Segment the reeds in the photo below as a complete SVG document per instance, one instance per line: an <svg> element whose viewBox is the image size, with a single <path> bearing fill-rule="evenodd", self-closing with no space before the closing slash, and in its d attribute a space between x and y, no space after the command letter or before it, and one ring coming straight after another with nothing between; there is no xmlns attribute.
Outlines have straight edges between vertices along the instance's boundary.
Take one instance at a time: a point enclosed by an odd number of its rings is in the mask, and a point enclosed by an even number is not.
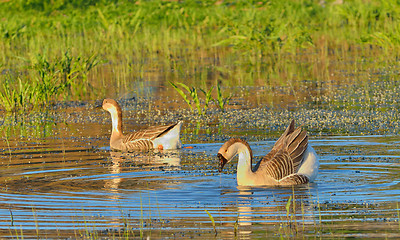
<svg viewBox="0 0 400 240"><path fill-rule="evenodd" d="M74 98L81 99L89 93L93 94L93 88L87 80L88 72L101 62L95 54L87 58L79 56L73 58L67 50L61 58L52 60L43 55L38 55L31 61L27 67L28 70L32 71L32 76L29 77L22 74L7 74L0 88L0 103L6 111L14 111L34 109L49 103L51 101Z"/></svg>
<svg viewBox="0 0 400 240"><path fill-rule="evenodd" d="M290 86L295 91L305 78L317 82L331 78L330 69L332 63L343 58L349 61L372 58L375 63L394 64L400 51L398 34L400 30L400 10L395 1L350 1L337 5L328 2L323 5L318 1L260 1L256 2L240 1L178 1L146 1L135 4L129 1L74 1L62 0L53 5L43 1L11 1L0 3L0 14L5 21L0 21L0 59L2 63L0 76L2 97L0 104L5 111L35 108L31 103L45 104L46 101L92 99L102 95L122 95L135 89L136 83L153 78L155 69L159 79L168 79L174 82L184 82L188 86L210 89L213 81L221 80L225 86ZM358 70L356 65L344 67L352 70ZM35 99L38 92L41 98ZM299 100L303 96L294 96ZM27 84L33 81L37 84ZM42 56L42 60L35 57Z"/></svg>

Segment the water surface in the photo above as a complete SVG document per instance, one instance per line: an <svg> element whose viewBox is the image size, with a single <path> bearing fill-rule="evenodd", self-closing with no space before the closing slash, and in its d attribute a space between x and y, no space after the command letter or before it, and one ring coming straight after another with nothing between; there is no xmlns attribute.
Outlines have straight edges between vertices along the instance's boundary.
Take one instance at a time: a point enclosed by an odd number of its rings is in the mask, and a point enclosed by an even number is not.
<svg viewBox="0 0 400 240"><path fill-rule="evenodd" d="M266 187L246 188L237 186L235 169L237 160L227 165L222 174L218 173L216 153L223 142L195 143L185 143L183 149L174 151L129 153L111 152L108 146L108 136L109 124L89 126L81 125L59 125L55 129L66 129L75 134L27 139L9 138L1 143L0 233L2 237L71 237L122 237L127 235L131 237L173 238L214 237L215 233L211 219L205 210L213 217L218 238L229 238L315 236L340 238L345 237L394 237L399 235L399 224L398 203L400 194L398 177L400 168L398 144L400 137L379 135L355 136L312 137L310 142L320 157L320 170L316 182L306 186L288 187ZM274 142L273 138L267 141L249 141L257 160L271 149ZM188 139L195 133L185 132L181 138ZM130 129L136 126L127 124Z"/></svg>

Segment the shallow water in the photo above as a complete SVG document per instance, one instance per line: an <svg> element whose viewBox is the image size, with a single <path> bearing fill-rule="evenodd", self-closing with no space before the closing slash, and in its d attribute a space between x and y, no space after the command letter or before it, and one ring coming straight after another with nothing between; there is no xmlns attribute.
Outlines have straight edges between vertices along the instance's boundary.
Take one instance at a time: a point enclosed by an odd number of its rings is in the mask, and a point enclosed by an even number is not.
<svg viewBox="0 0 400 240"><path fill-rule="evenodd" d="M395 237L399 235L399 208L400 188L399 177L400 163L399 136L359 136L311 137L310 143L320 156L320 171L317 180L310 185L291 188L237 188L235 171L236 161L227 165L223 173L218 173L216 153L223 142L184 144L184 149L173 151L138 153L127 153L111 152L108 147L109 121L105 124L69 125L59 124L54 128L51 136L20 139L12 136L1 142L0 237L25 238L40 236L46 238L68 237L72 238L133 237L170 238L215 237L212 221L206 211L214 218L218 238L242 238L316 236L337 238L350 237ZM261 157L274 145L272 141L250 141L256 160ZM183 134L182 139L193 139L193 132L187 131ZM128 123L127 128L136 129L138 125Z"/></svg>

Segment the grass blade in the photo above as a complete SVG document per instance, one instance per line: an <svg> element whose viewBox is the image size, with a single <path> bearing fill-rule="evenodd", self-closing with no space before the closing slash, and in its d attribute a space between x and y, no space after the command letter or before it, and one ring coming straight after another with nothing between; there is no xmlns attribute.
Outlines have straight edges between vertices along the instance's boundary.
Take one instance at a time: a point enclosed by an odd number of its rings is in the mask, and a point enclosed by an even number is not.
<svg viewBox="0 0 400 240"><path fill-rule="evenodd" d="M178 92L187 104L192 112L193 110L193 109L191 105L190 100L188 99L186 94L173 83L170 81L169 80L170 85ZM186 84L185 86L187 87Z"/></svg>
<svg viewBox="0 0 400 240"><path fill-rule="evenodd" d="M215 235L216 237L218 233L217 234L216 226L213 216L209 213L210 212L205 209L205 211L208 215L212 223L214 229Z"/></svg>

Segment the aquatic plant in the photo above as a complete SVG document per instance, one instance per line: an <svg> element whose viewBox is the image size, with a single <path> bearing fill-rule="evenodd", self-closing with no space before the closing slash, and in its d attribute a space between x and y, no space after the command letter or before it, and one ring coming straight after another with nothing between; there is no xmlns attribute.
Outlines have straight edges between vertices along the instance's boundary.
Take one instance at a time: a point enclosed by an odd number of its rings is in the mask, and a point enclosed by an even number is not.
<svg viewBox="0 0 400 240"><path fill-rule="evenodd" d="M174 84L173 82L169 81L170 85L180 94L189 107L192 112L193 112L193 106L194 104L197 109L197 111L199 115L204 115L206 112L208 108L209 104L212 99L211 93L213 89L213 87L212 87L207 91L204 90L200 88L200 91L203 92L203 93L205 97L203 106L201 106L201 102L200 97L199 97L197 88L193 87L190 87L183 83L176 82L178 83ZM180 89L177 85L181 86L185 91L186 89L186 93ZM191 98L190 100L188 97L189 95Z"/></svg>
<svg viewBox="0 0 400 240"><path fill-rule="evenodd" d="M295 209L294 202L295 204L294 197L294 192L293 195L291 195L290 195L288 200L285 205L286 215L286 219L287 225L285 226L282 224L281 224L279 229L281 238L285 237L289 237L293 235L293 229L291 229L295 226L297 230L297 224L292 222L295 217L292 216L291 212L292 200L293 202L293 215L295 211ZM283 233L280 232L283 231Z"/></svg>
<svg viewBox="0 0 400 240"><path fill-rule="evenodd" d="M57 100L60 94L64 94L62 98L67 99L76 96L79 100L88 93L88 90L93 90L90 84L87 80L87 76L88 72L101 63L96 54L93 54L86 58L79 56L75 57L71 56L69 51L66 51L60 59L56 59L52 61L41 55L38 55L32 64L32 68L37 72L36 84L39 94L41 102L47 102L52 99Z"/></svg>
<svg viewBox="0 0 400 240"><path fill-rule="evenodd" d="M87 80L88 72L102 62L96 55L92 55L87 58L79 56L73 58L67 50L60 59L50 60L46 57L39 54L32 60L26 70L31 70L35 73L32 77L22 74L8 74L3 77L3 82L0 88L0 104L4 110L11 112L14 111L25 111L30 109L34 109L47 104L51 101L59 100L61 95L61 99L67 99L76 98L81 99L87 95L95 93L94 89Z"/></svg>
<svg viewBox="0 0 400 240"><path fill-rule="evenodd" d="M139 192L140 196L140 238L143 238L143 232L144 224L143 209L142 197L141 192Z"/></svg>
<svg viewBox="0 0 400 240"><path fill-rule="evenodd" d="M0 105L2 105L5 110L9 112L14 111L17 109L25 110L32 104L34 103L36 99L33 93L34 91L32 84L28 82L23 82L18 76L17 80L17 84L12 84L11 76L6 76L0 88Z"/></svg>
<svg viewBox="0 0 400 240"><path fill-rule="evenodd" d="M224 97L221 90L219 82L217 85L217 98L215 99L212 98L212 92L214 88L213 85L208 91L199 88L204 95L204 100L201 100L198 94L198 90L194 87L190 87L183 83L178 83L180 82L174 83L169 80L170 85L175 89L184 100L187 104L192 112L194 109L193 104L197 109L197 113L200 115L204 115L209 107L209 103L212 101L215 102L218 107L224 112L225 107L229 102L232 97L232 94L228 97ZM176 85L178 85L184 89L186 93L181 89ZM204 104L202 107L202 102ZM190 95L190 100L189 98Z"/></svg>
<svg viewBox="0 0 400 240"><path fill-rule="evenodd" d="M189 107L192 112L193 110L193 109L191 101L188 97L186 93L183 92L177 85L170 81L169 80L170 85L180 94ZM196 103L196 101L198 102L197 90L194 88L190 88L184 84L182 83L176 83L179 85L183 87L189 93L188 95L192 97L192 100L193 98ZM200 115L200 110L199 113Z"/></svg>
<svg viewBox="0 0 400 240"><path fill-rule="evenodd" d="M217 98L213 100L219 108L223 111L225 111L225 106L228 105L230 100L231 100L232 96L232 95L224 97L221 90L219 82L218 81L217 88Z"/></svg>
<svg viewBox="0 0 400 240"><path fill-rule="evenodd" d="M289 222L290 209L292 198L292 196L289 196L289 198L285 206L286 211L286 215Z"/></svg>
<svg viewBox="0 0 400 240"><path fill-rule="evenodd" d="M205 97L204 101L204 105L203 110L204 108L204 113L206 112L212 99L212 95L211 94L214 88L215 87L211 87L208 91L206 91L200 88L200 91L202 91Z"/></svg>
<svg viewBox="0 0 400 240"><path fill-rule="evenodd" d="M216 225L213 217L209 212L209 210L208 212L205 208L204 210L208 215L212 223L212 224L215 234L216 237L218 233L216 229Z"/></svg>
<svg viewBox="0 0 400 240"><path fill-rule="evenodd" d="M238 236L239 224L239 213L236 218L236 220L234 224L234 234L236 240Z"/></svg>
<svg viewBox="0 0 400 240"><path fill-rule="evenodd" d="M10 225L13 226L14 226L14 216L12 212L11 208L9 208L10 216L11 221L10 219Z"/></svg>

